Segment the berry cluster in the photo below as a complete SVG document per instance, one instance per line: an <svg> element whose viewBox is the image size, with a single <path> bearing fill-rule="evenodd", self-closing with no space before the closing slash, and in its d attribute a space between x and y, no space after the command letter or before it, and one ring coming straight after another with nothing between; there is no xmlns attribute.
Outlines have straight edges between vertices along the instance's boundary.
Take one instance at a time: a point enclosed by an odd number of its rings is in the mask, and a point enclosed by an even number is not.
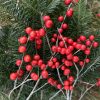
<svg viewBox="0 0 100 100"><path fill-rule="evenodd" d="M20 67L19 68L17 71L10 74L10 79L12 80L21 79L25 72L31 72L30 77L32 80L36 81L41 77L43 78L41 79L46 79L49 84L57 88L58 89L64 88L66 90L73 90L73 83L75 79L74 78L73 72L71 69L72 67L77 65L79 68L79 69L83 68L85 64L90 62L90 60L88 57L91 53L92 46L93 48L97 48L99 46L98 42L95 41L95 36L93 35L91 35L87 38L86 36L82 35L75 40L69 37L63 35L63 32L67 30L70 26L69 27L68 23L64 23L65 17L68 17L71 18L73 15L73 8L69 8L66 12L65 16L60 16L59 15L58 20L61 24L61 26L62 27L58 28L58 32L53 34L51 38L51 41L53 44L51 48L53 54L49 60L45 61L46 62L45 64L42 58L38 53L34 55L31 55L27 54L27 43L28 41L32 42L36 44L36 46L34 50L41 49L42 47L42 38L47 34L46 29L49 29L53 27L54 23L50 16L46 15L42 17L42 20L44 25L42 28L38 29L32 29L31 27L27 27L25 30L26 36L23 36L18 39L19 42L21 46L19 46L18 51L19 53L23 53L24 55L24 56L21 61L21 59L17 59L16 62L16 66ZM55 70L57 69L64 79L62 79L62 82L57 79L54 78L55 73L52 74L51 71ZM67 6L71 4L73 0L65 0L65 3ZM40 71L40 75L33 69L38 68L39 68ZM21 66L24 62L25 64L25 70L22 69ZM60 55L60 59L57 58L56 55ZM83 55L80 55L78 53L79 51ZM100 85L100 79L97 84ZM84 55L85 55L85 59L81 56Z"/></svg>

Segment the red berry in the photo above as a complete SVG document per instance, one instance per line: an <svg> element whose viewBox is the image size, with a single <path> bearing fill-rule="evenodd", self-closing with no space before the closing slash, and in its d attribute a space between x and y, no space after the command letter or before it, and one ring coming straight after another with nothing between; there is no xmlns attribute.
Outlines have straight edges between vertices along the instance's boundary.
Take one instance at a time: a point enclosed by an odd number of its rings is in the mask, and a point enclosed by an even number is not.
<svg viewBox="0 0 100 100"><path fill-rule="evenodd" d="M35 66L39 63L35 60L32 60L31 64L33 65L31 66Z"/></svg>
<svg viewBox="0 0 100 100"><path fill-rule="evenodd" d="M41 37L45 36L46 32L44 28L41 28L39 31L39 33Z"/></svg>
<svg viewBox="0 0 100 100"><path fill-rule="evenodd" d="M49 78L48 81L49 84L51 84L55 81L51 78Z"/></svg>
<svg viewBox="0 0 100 100"><path fill-rule="evenodd" d="M73 56L74 55L70 54L68 56L67 54L67 59L70 60L72 60Z"/></svg>
<svg viewBox="0 0 100 100"><path fill-rule="evenodd" d="M52 37L57 38L57 34L56 33L52 35L54 36Z"/></svg>
<svg viewBox="0 0 100 100"><path fill-rule="evenodd" d="M66 54L66 49L64 48L62 48L60 53L63 55Z"/></svg>
<svg viewBox="0 0 100 100"><path fill-rule="evenodd" d="M77 63L79 61L79 57L77 56L73 56L73 62Z"/></svg>
<svg viewBox="0 0 100 100"><path fill-rule="evenodd" d="M53 62L52 61L48 61L48 66L52 67L51 66L53 65Z"/></svg>
<svg viewBox="0 0 100 100"><path fill-rule="evenodd" d="M51 42L56 42L56 39L55 38L51 38Z"/></svg>
<svg viewBox="0 0 100 100"><path fill-rule="evenodd" d="M38 64L40 67L43 63L43 60L40 59L38 62Z"/></svg>
<svg viewBox="0 0 100 100"><path fill-rule="evenodd" d="M100 45L99 44L98 42L93 42L93 47L96 48Z"/></svg>
<svg viewBox="0 0 100 100"><path fill-rule="evenodd" d="M60 47L64 47L65 45L63 41L60 41L59 44Z"/></svg>
<svg viewBox="0 0 100 100"><path fill-rule="evenodd" d="M73 15L73 8L72 8L68 9L68 11L66 13L67 18L68 17L72 17Z"/></svg>
<svg viewBox="0 0 100 100"><path fill-rule="evenodd" d="M26 52L26 47L24 46L19 46L18 51L19 53L23 53Z"/></svg>
<svg viewBox="0 0 100 100"><path fill-rule="evenodd" d="M49 76L47 71L45 70L43 70L41 74L44 79L47 79L48 77Z"/></svg>
<svg viewBox="0 0 100 100"><path fill-rule="evenodd" d="M84 53L87 55L90 55L91 52L89 48L87 48Z"/></svg>
<svg viewBox="0 0 100 100"><path fill-rule="evenodd" d="M73 90L73 86L69 86L69 90L72 91Z"/></svg>
<svg viewBox="0 0 100 100"><path fill-rule="evenodd" d="M68 55L72 52L71 51L70 49L66 49L66 55Z"/></svg>
<svg viewBox="0 0 100 100"><path fill-rule="evenodd" d="M19 59L17 60L16 61L16 65L19 66L20 66L22 62L23 61Z"/></svg>
<svg viewBox="0 0 100 100"><path fill-rule="evenodd" d="M65 60L64 64L68 67L70 66L70 62L71 61Z"/></svg>
<svg viewBox="0 0 100 100"><path fill-rule="evenodd" d="M89 57L88 59L87 57L85 60L86 63L89 63L90 61Z"/></svg>
<svg viewBox="0 0 100 100"><path fill-rule="evenodd" d="M52 20L47 20L45 23L46 28L50 28L54 25L53 24Z"/></svg>
<svg viewBox="0 0 100 100"><path fill-rule="evenodd" d="M62 85L61 84L57 84L57 89L61 89L62 87Z"/></svg>
<svg viewBox="0 0 100 100"><path fill-rule="evenodd" d="M87 46L90 46L91 45L91 41L89 40L87 40L86 43Z"/></svg>
<svg viewBox="0 0 100 100"><path fill-rule="evenodd" d="M94 35L90 35L89 38L90 41L92 41L96 38L95 37Z"/></svg>
<svg viewBox="0 0 100 100"><path fill-rule="evenodd" d="M40 57L37 53L35 56L34 54L34 59L37 60L41 59L40 58Z"/></svg>
<svg viewBox="0 0 100 100"><path fill-rule="evenodd" d="M61 28L59 28L58 31L61 35L63 31L63 29Z"/></svg>
<svg viewBox="0 0 100 100"><path fill-rule="evenodd" d="M31 33L32 29L31 27L27 27L25 30L26 33L29 34Z"/></svg>
<svg viewBox="0 0 100 100"><path fill-rule="evenodd" d="M85 45L81 45L81 49L80 47L81 50L86 50L86 46Z"/></svg>
<svg viewBox="0 0 100 100"><path fill-rule="evenodd" d="M30 34L31 39L32 38L35 38L36 36L36 32L34 31L33 30Z"/></svg>
<svg viewBox="0 0 100 100"><path fill-rule="evenodd" d="M64 71L66 68L65 66L62 66L61 69L62 70Z"/></svg>
<svg viewBox="0 0 100 100"><path fill-rule="evenodd" d="M66 90L69 90L70 89L69 86L64 86L65 91Z"/></svg>
<svg viewBox="0 0 100 100"><path fill-rule="evenodd" d="M65 69L64 72L65 77L66 76L70 74L71 70L70 72L70 69Z"/></svg>
<svg viewBox="0 0 100 100"><path fill-rule="evenodd" d="M55 56L52 60L54 63L57 62L57 58Z"/></svg>
<svg viewBox="0 0 100 100"><path fill-rule="evenodd" d="M57 52L57 47L56 46L52 46L52 50L53 52Z"/></svg>
<svg viewBox="0 0 100 100"><path fill-rule="evenodd" d="M26 69L27 71L31 71L33 69L32 65L26 65Z"/></svg>
<svg viewBox="0 0 100 100"><path fill-rule="evenodd" d="M25 36L23 36L18 39L18 40L20 44L26 44L27 42L27 37Z"/></svg>
<svg viewBox="0 0 100 100"><path fill-rule="evenodd" d="M84 63L83 61L80 61L79 64L81 67L85 64Z"/></svg>
<svg viewBox="0 0 100 100"><path fill-rule="evenodd" d="M47 16L43 16L43 20L45 21L50 20L50 16L46 15Z"/></svg>
<svg viewBox="0 0 100 100"><path fill-rule="evenodd" d="M24 72L25 71L21 69L17 71L17 75L20 77L23 76Z"/></svg>
<svg viewBox="0 0 100 100"><path fill-rule="evenodd" d="M30 63L31 59L30 55L25 55L24 58L24 62L28 63L29 61Z"/></svg>
<svg viewBox="0 0 100 100"><path fill-rule="evenodd" d="M81 46L81 44L76 44L75 48L77 49L81 49L82 44Z"/></svg>
<svg viewBox="0 0 100 100"><path fill-rule="evenodd" d="M65 86L68 86L69 85L69 81L67 80L65 80L64 83Z"/></svg>
<svg viewBox="0 0 100 100"><path fill-rule="evenodd" d="M82 35L81 35L79 39L82 41L85 41L86 39L86 37Z"/></svg>
<svg viewBox="0 0 100 100"><path fill-rule="evenodd" d="M31 79L35 81L37 81L39 78L39 76L35 73L31 73Z"/></svg>
<svg viewBox="0 0 100 100"><path fill-rule="evenodd" d="M71 0L65 0L65 4L68 5L73 1Z"/></svg>
<svg viewBox="0 0 100 100"><path fill-rule="evenodd" d="M68 49L72 51L74 50L74 47L70 45L69 47L68 45Z"/></svg>
<svg viewBox="0 0 100 100"><path fill-rule="evenodd" d="M65 23L63 24L62 25L62 29L68 29L68 25Z"/></svg>
<svg viewBox="0 0 100 100"><path fill-rule="evenodd" d="M18 75L16 74L18 73L11 73L10 75L10 79L14 81L15 80L16 80Z"/></svg>
<svg viewBox="0 0 100 100"><path fill-rule="evenodd" d="M43 64L40 66L41 70L43 70L47 67L45 66L47 65Z"/></svg>
<svg viewBox="0 0 100 100"><path fill-rule="evenodd" d="M64 18L63 16L59 16L58 19L59 22L61 22L65 19Z"/></svg>
<svg viewBox="0 0 100 100"><path fill-rule="evenodd" d="M68 39L67 41L69 44L73 44L73 40L72 39Z"/></svg>
<svg viewBox="0 0 100 100"><path fill-rule="evenodd" d="M61 47L57 47L57 52L61 52Z"/></svg>
<svg viewBox="0 0 100 100"><path fill-rule="evenodd" d="M68 80L71 82L75 81L74 80L74 77L73 76L69 76Z"/></svg>
<svg viewBox="0 0 100 100"><path fill-rule="evenodd" d="M56 68L58 68L60 64L61 63L57 62L55 64Z"/></svg>

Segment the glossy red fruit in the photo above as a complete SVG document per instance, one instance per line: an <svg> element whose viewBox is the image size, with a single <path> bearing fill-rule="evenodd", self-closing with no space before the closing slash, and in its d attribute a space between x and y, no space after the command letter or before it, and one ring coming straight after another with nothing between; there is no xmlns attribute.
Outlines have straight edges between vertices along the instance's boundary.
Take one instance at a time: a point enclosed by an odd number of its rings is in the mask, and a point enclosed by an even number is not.
<svg viewBox="0 0 100 100"><path fill-rule="evenodd" d="M64 47L65 45L63 41L60 41L59 44L60 47Z"/></svg>
<svg viewBox="0 0 100 100"><path fill-rule="evenodd" d="M64 71L66 68L65 66L62 66L61 69L62 70Z"/></svg>
<svg viewBox="0 0 100 100"><path fill-rule="evenodd" d="M18 39L18 40L20 44L26 44L27 42L27 37L25 36L23 36Z"/></svg>
<svg viewBox="0 0 100 100"><path fill-rule="evenodd" d="M60 53L63 55L66 54L66 49L64 48L62 48Z"/></svg>
<svg viewBox="0 0 100 100"><path fill-rule="evenodd" d="M90 35L89 38L90 41L92 41L96 38L95 37L94 35Z"/></svg>
<svg viewBox="0 0 100 100"><path fill-rule="evenodd" d="M81 49L82 44L81 46L81 44L76 44L75 48L77 49Z"/></svg>
<svg viewBox="0 0 100 100"><path fill-rule="evenodd" d="M87 46L90 46L91 45L91 41L89 40L87 40L86 43Z"/></svg>
<svg viewBox="0 0 100 100"><path fill-rule="evenodd" d="M53 52L57 52L57 47L56 46L52 46L52 50Z"/></svg>
<svg viewBox="0 0 100 100"><path fill-rule="evenodd" d="M79 57L77 56L73 56L73 62L77 63L79 61Z"/></svg>
<svg viewBox="0 0 100 100"><path fill-rule="evenodd" d="M30 34L31 39L32 38L35 38L36 36L36 32L34 31L33 30Z"/></svg>
<svg viewBox="0 0 100 100"><path fill-rule="evenodd" d="M33 68L32 65L26 65L26 70L28 71L32 71Z"/></svg>
<svg viewBox="0 0 100 100"><path fill-rule="evenodd" d="M61 35L63 33L63 29L61 28L59 28L58 31Z"/></svg>
<svg viewBox="0 0 100 100"><path fill-rule="evenodd" d="M39 63L35 60L32 60L31 64L33 65L31 66L35 66Z"/></svg>
<svg viewBox="0 0 100 100"><path fill-rule="evenodd" d="M80 47L81 50L86 50L86 45L81 45L81 49Z"/></svg>
<svg viewBox="0 0 100 100"><path fill-rule="evenodd" d="M71 8L67 10L66 15L68 17L72 17L73 15L73 8Z"/></svg>
<svg viewBox="0 0 100 100"><path fill-rule="evenodd" d="M17 74L19 77L23 76L24 72L24 70L20 69L21 70L17 70Z"/></svg>
<svg viewBox="0 0 100 100"><path fill-rule="evenodd" d="M42 44L42 40L41 39L37 39L36 42L37 45L41 45Z"/></svg>
<svg viewBox="0 0 100 100"><path fill-rule="evenodd" d="M98 42L93 42L93 47L96 48L100 45L99 44Z"/></svg>
<svg viewBox="0 0 100 100"><path fill-rule="evenodd" d="M57 68L58 68L60 64L59 62L55 62L56 69Z"/></svg>
<svg viewBox="0 0 100 100"><path fill-rule="evenodd" d="M35 59L33 60L40 60L40 56L37 54L36 55L35 54L33 58Z"/></svg>
<svg viewBox="0 0 100 100"><path fill-rule="evenodd" d="M86 37L82 35L81 35L79 39L82 41L85 41L86 39Z"/></svg>
<svg viewBox="0 0 100 100"><path fill-rule="evenodd" d="M73 44L73 40L72 39L68 39L67 41L69 44Z"/></svg>
<svg viewBox="0 0 100 100"><path fill-rule="evenodd" d="M70 49L66 49L66 55L68 55L72 52L71 51Z"/></svg>
<svg viewBox="0 0 100 100"><path fill-rule="evenodd" d="M49 84L52 84L54 82L53 78L49 78L48 81Z"/></svg>
<svg viewBox="0 0 100 100"><path fill-rule="evenodd" d="M88 59L87 57L85 60L86 63L89 63L90 61L89 57Z"/></svg>
<svg viewBox="0 0 100 100"><path fill-rule="evenodd" d="M26 47L24 46L19 46L18 51L19 53L23 53L26 52Z"/></svg>
<svg viewBox="0 0 100 100"><path fill-rule="evenodd" d="M91 52L89 48L87 48L84 53L87 55L90 55Z"/></svg>
<svg viewBox="0 0 100 100"><path fill-rule="evenodd" d="M57 47L57 52L61 52L61 47Z"/></svg>
<svg viewBox="0 0 100 100"><path fill-rule="evenodd" d="M48 66L52 67L51 66L53 65L53 62L52 61L48 61Z"/></svg>
<svg viewBox="0 0 100 100"><path fill-rule="evenodd" d="M18 75L16 74L18 73L11 73L10 76L10 80L14 80L12 81L16 80Z"/></svg>
<svg viewBox="0 0 100 100"><path fill-rule="evenodd" d="M48 77L49 76L47 71L45 70L43 70L41 74L44 79L47 79Z"/></svg>
<svg viewBox="0 0 100 100"><path fill-rule="evenodd" d="M80 61L79 64L81 67L85 64L84 63L83 61Z"/></svg>
<svg viewBox="0 0 100 100"><path fill-rule="evenodd" d="M66 76L70 74L71 73L70 69L65 69L64 72L65 77Z"/></svg>
<svg viewBox="0 0 100 100"><path fill-rule="evenodd" d="M39 59L41 60L38 60L38 64L40 67L43 63L43 60Z"/></svg>
<svg viewBox="0 0 100 100"><path fill-rule="evenodd" d="M65 19L64 18L63 16L59 16L58 19L59 22L61 22Z"/></svg>
<svg viewBox="0 0 100 100"><path fill-rule="evenodd" d="M32 29L31 27L27 27L25 30L26 33L29 34L31 33Z"/></svg>
<svg viewBox="0 0 100 100"><path fill-rule="evenodd" d="M30 63L31 59L30 55L25 55L24 58L24 62L28 63L29 61Z"/></svg>
<svg viewBox="0 0 100 100"><path fill-rule="evenodd" d="M45 23L45 27L47 28L51 28L53 25L53 21L51 20L47 20Z"/></svg>
<svg viewBox="0 0 100 100"><path fill-rule="evenodd" d="M68 67L70 66L70 62L71 61L65 60L64 64Z"/></svg>
<svg viewBox="0 0 100 100"><path fill-rule="evenodd" d="M65 0L65 4L68 5L73 1L71 0Z"/></svg>
<svg viewBox="0 0 100 100"><path fill-rule="evenodd" d="M17 60L16 61L16 65L19 66L20 66L22 62L23 61L19 59Z"/></svg>
<svg viewBox="0 0 100 100"><path fill-rule="evenodd" d="M43 70L47 67L45 66L47 65L43 64L40 66L41 70Z"/></svg>
<svg viewBox="0 0 100 100"><path fill-rule="evenodd" d="M71 82L74 82L74 77L73 76L69 76L68 80Z"/></svg>
<svg viewBox="0 0 100 100"><path fill-rule="evenodd" d="M44 16L43 17L44 22L45 21L50 20L50 16L46 15Z"/></svg>
<svg viewBox="0 0 100 100"><path fill-rule="evenodd" d="M65 29L63 30L68 29L68 24L64 23L63 25L62 23L62 29Z"/></svg>
<svg viewBox="0 0 100 100"><path fill-rule="evenodd" d="M71 53L68 55L67 54L67 59L70 60L72 60L73 56Z"/></svg>
<svg viewBox="0 0 100 100"><path fill-rule="evenodd" d="M70 46L72 45L68 46L68 49L72 51L74 50L74 46Z"/></svg>
<svg viewBox="0 0 100 100"><path fill-rule="evenodd" d="M61 84L57 84L57 89L61 89L62 87L62 85Z"/></svg>
<svg viewBox="0 0 100 100"><path fill-rule="evenodd" d="M56 42L56 39L55 38L51 38L51 42Z"/></svg>
<svg viewBox="0 0 100 100"><path fill-rule="evenodd" d="M57 38L57 34L55 32L53 35L53 38Z"/></svg>
<svg viewBox="0 0 100 100"><path fill-rule="evenodd" d="M41 37L45 36L46 32L44 28L40 28L42 29L39 29L39 33Z"/></svg>
<svg viewBox="0 0 100 100"><path fill-rule="evenodd" d="M65 90L69 90L71 88L68 86L64 86L64 87Z"/></svg>
<svg viewBox="0 0 100 100"><path fill-rule="evenodd" d="M69 90L72 91L73 90L73 86L69 86Z"/></svg>
<svg viewBox="0 0 100 100"><path fill-rule="evenodd" d="M57 62L57 58L55 56L52 60L54 63Z"/></svg>
<svg viewBox="0 0 100 100"><path fill-rule="evenodd" d="M36 81L40 78L39 77L36 73L31 73L31 75L30 75L32 80Z"/></svg>
<svg viewBox="0 0 100 100"><path fill-rule="evenodd" d="M70 84L68 80L65 80L64 83L65 86L68 86Z"/></svg>

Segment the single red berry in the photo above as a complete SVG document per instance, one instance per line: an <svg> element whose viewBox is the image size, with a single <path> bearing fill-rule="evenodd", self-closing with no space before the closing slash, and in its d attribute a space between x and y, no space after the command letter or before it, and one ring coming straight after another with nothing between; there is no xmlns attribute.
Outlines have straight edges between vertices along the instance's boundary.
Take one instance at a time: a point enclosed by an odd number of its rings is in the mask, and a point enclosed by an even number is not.
<svg viewBox="0 0 100 100"><path fill-rule="evenodd" d="M47 67L45 66L47 65L43 64L40 66L41 70L43 70Z"/></svg>
<svg viewBox="0 0 100 100"><path fill-rule="evenodd" d="M99 44L98 42L93 42L93 47L96 48L100 45Z"/></svg>
<svg viewBox="0 0 100 100"><path fill-rule="evenodd" d="M62 23L62 29L68 29L68 24L64 23L63 25Z"/></svg>
<svg viewBox="0 0 100 100"><path fill-rule="evenodd" d="M14 80L12 81L16 80L18 75L16 74L18 73L11 73L10 76L10 80Z"/></svg>
<svg viewBox="0 0 100 100"><path fill-rule="evenodd" d="M61 52L61 47L57 47L57 52Z"/></svg>
<svg viewBox="0 0 100 100"><path fill-rule="evenodd" d="M53 38L57 38L57 34L55 32L53 35Z"/></svg>
<svg viewBox="0 0 100 100"><path fill-rule="evenodd" d="M23 53L26 52L26 47L24 46L19 46L18 51L19 53Z"/></svg>
<svg viewBox="0 0 100 100"><path fill-rule="evenodd" d="M55 62L56 69L57 68L58 68L60 64L59 62Z"/></svg>
<svg viewBox="0 0 100 100"><path fill-rule="evenodd" d="M18 40L20 44L26 44L27 42L27 37L25 36L23 36L18 39Z"/></svg>
<svg viewBox="0 0 100 100"><path fill-rule="evenodd" d="M52 60L54 63L57 62L57 58L55 56Z"/></svg>
<svg viewBox="0 0 100 100"><path fill-rule="evenodd" d="M45 21L50 20L50 16L46 15L44 16L43 17L44 22Z"/></svg>
<svg viewBox="0 0 100 100"><path fill-rule="evenodd" d="M86 37L82 35L81 35L79 39L82 41L85 41L86 39Z"/></svg>
<svg viewBox="0 0 100 100"><path fill-rule="evenodd" d="M26 65L26 69L27 71L31 71L33 69L32 65Z"/></svg>
<svg viewBox="0 0 100 100"><path fill-rule="evenodd" d="M22 62L23 61L19 59L17 60L16 61L16 65L19 66L20 66Z"/></svg>
<svg viewBox="0 0 100 100"><path fill-rule="evenodd" d="M40 60L40 56L37 54L36 55L35 54L33 58L35 59L33 60Z"/></svg>
<svg viewBox="0 0 100 100"><path fill-rule="evenodd" d="M79 57L77 56L73 56L73 62L77 63L79 61Z"/></svg>
<svg viewBox="0 0 100 100"><path fill-rule="evenodd" d="M41 60L38 60L38 64L40 67L43 63L43 60L39 59Z"/></svg>
<svg viewBox="0 0 100 100"><path fill-rule="evenodd" d="M61 69L62 70L64 71L66 68L65 66L62 66Z"/></svg>
<svg viewBox="0 0 100 100"><path fill-rule="evenodd" d="M53 21L51 20L47 20L45 23L46 28L51 28L53 25Z"/></svg>
<svg viewBox="0 0 100 100"><path fill-rule="evenodd" d="M30 34L31 39L32 38L35 38L36 36L36 32L34 31L33 30Z"/></svg>
<svg viewBox="0 0 100 100"><path fill-rule="evenodd" d="M80 61L79 64L81 67L85 64L84 63L83 61Z"/></svg>
<svg viewBox="0 0 100 100"><path fill-rule="evenodd" d="M65 0L65 4L68 5L73 1L71 0Z"/></svg>
<svg viewBox="0 0 100 100"><path fill-rule="evenodd" d="M57 47L56 46L52 46L52 50L53 52L57 52Z"/></svg>
<svg viewBox="0 0 100 100"><path fill-rule="evenodd" d="M75 48L77 49L81 49L82 44L81 46L81 44L76 44Z"/></svg>
<svg viewBox="0 0 100 100"><path fill-rule="evenodd" d="M68 17L72 17L73 15L73 8L71 8L67 10L66 15Z"/></svg>
<svg viewBox="0 0 100 100"><path fill-rule="evenodd" d="M66 49L66 55L68 55L72 52L71 51L70 49Z"/></svg>
<svg viewBox="0 0 100 100"><path fill-rule="evenodd" d="M63 16L59 16L58 19L59 22L61 22L65 19L64 18Z"/></svg>
<svg viewBox="0 0 100 100"><path fill-rule="evenodd" d="M36 81L40 78L39 77L36 73L31 73L31 75L30 75L32 80Z"/></svg>
<svg viewBox="0 0 100 100"><path fill-rule="evenodd" d="M51 66L53 65L53 62L52 61L48 61L48 66L52 67Z"/></svg>
<svg viewBox="0 0 100 100"><path fill-rule="evenodd" d="M73 76L69 76L68 80L71 82L74 82L74 77Z"/></svg>
<svg viewBox="0 0 100 100"><path fill-rule="evenodd" d="M69 86L69 90L72 91L73 90L73 86Z"/></svg>
<svg viewBox="0 0 100 100"><path fill-rule="evenodd" d="M73 44L73 40L72 39L68 39L67 41L69 44Z"/></svg>
<svg viewBox="0 0 100 100"><path fill-rule="evenodd" d="M90 35L89 38L90 41L92 41L96 38L95 37L94 35Z"/></svg>
<svg viewBox="0 0 100 100"><path fill-rule="evenodd" d="M46 32L44 28L40 28L42 29L39 29L39 33L41 37L45 36Z"/></svg>
<svg viewBox="0 0 100 100"><path fill-rule="evenodd" d="M60 53L63 55L66 54L66 49L64 48L62 48Z"/></svg>
<svg viewBox="0 0 100 100"><path fill-rule="evenodd" d="M61 84L57 84L57 89L61 89L62 87L62 85Z"/></svg>
<svg viewBox="0 0 100 100"><path fill-rule="evenodd" d="M28 63L29 61L30 63L31 59L30 55L25 55L24 58L24 62Z"/></svg>
<svg viewBox="0 0 100 100"><path fill-rule="evenodd" d="M70 74L71 73L70 69L65 69L64 72L65 77L66 76Z"/></svg>
<svg viewBox="0 0 100 100"><path fill-rule="evenodd" d="M71 88L69 86L65 85L64 88L65 90L69 90Z"/></svg>
<svg viewBox="0 0 100 100"><path fill-rule="evenodd" d="M91 45L91 41L89 40L87 40L86 43L87 46L90 46Z"/></svg>
<svg viewBox="0 0 100 100"><path fill-rule="evenodd" d="M52 84L54 80L52 79L54 78L49 78L48 81L49 84Z"/></svg>
<svg viewBox="0 0 100 100"><path fill-rule="evenodd" d="M87 57L85 60L86 63L89 63L90 61L89 57L88 59Z"/></svg>
<svg viewBox="0 0 100 100"><path fill-rule="evenodd" d="M17 74L19 77L23 76L24 72L24 70L20 69L21 70L17 70Z"/></svg>
<svg viewBox="0 0 100 100"><path fill-rule="evenodd" d="M39 63L35 60L32 60L31 64L33 65L31 66L35 66Z"/></svg>
<svg viewBox="0 0 100 100"><path fill-rule="evenodd" d="M58 31L61 35L63 33L63 29L61 28L59 28Z"/></svg>
<svg viewBox="0 0 100 100"><path fill-rule="evenodd" d="M65 60L64 64L68 67L70 66L70 62L71 61Z"/></svg>
<svg viewBox="0 0 100 100"><path fill-rule="evenodd" d="M67 59L70 60L72 60L73 56L71 53L68 55L67 54Z"/></svg>
<svg viewBox="0 0 100 100"><path fill-rule="evenodd" d="M60 47L64 47L65 45L63 41L60 41L59 44Z"/></svg>
<svg viewBox="0 0 100 100"><path fill-rule="evenodd" d="M47 79L48 77L49 76L47 71L45 70L43 70L41 74L44 79Z"/></svg>
<svg viewBox="0 0 100 100"><path fill-rule="evenodd" d="M65 80L64 83L65 86L68 86L69 85L69 81L67 80Z"/></svg>
<svg viewBox="0 0 100 100"><path fill-rule="evenodd" d="M74 47L70 45L69 47L68 45L68 49L72 51L74 50Z"/></svg>
<svg viewBox="0 0 100 100"><path fill-rule="evenodd" d="M81 45L81 49L80 47L81 50L86 50L86 46L85 45Z"/></svg>
<svg viewBox="0 0 100 100"><path fill-rule="evenodd" d="M91 52L89 48L87 48L84 53L87 55L90 55Z"/></svg>
<svg viewBox="0 0 100 100"><path fill-rule="evenodd" d="M31 27L27 27L25 30L26 33L29 34L31 33L32 29Z"/></svg>
<svg viewBox="0 0 100 100"><path fill-rule="evenodd" d="M51 42L56 42L56 39L55 38L51 38Z"/></svg>

